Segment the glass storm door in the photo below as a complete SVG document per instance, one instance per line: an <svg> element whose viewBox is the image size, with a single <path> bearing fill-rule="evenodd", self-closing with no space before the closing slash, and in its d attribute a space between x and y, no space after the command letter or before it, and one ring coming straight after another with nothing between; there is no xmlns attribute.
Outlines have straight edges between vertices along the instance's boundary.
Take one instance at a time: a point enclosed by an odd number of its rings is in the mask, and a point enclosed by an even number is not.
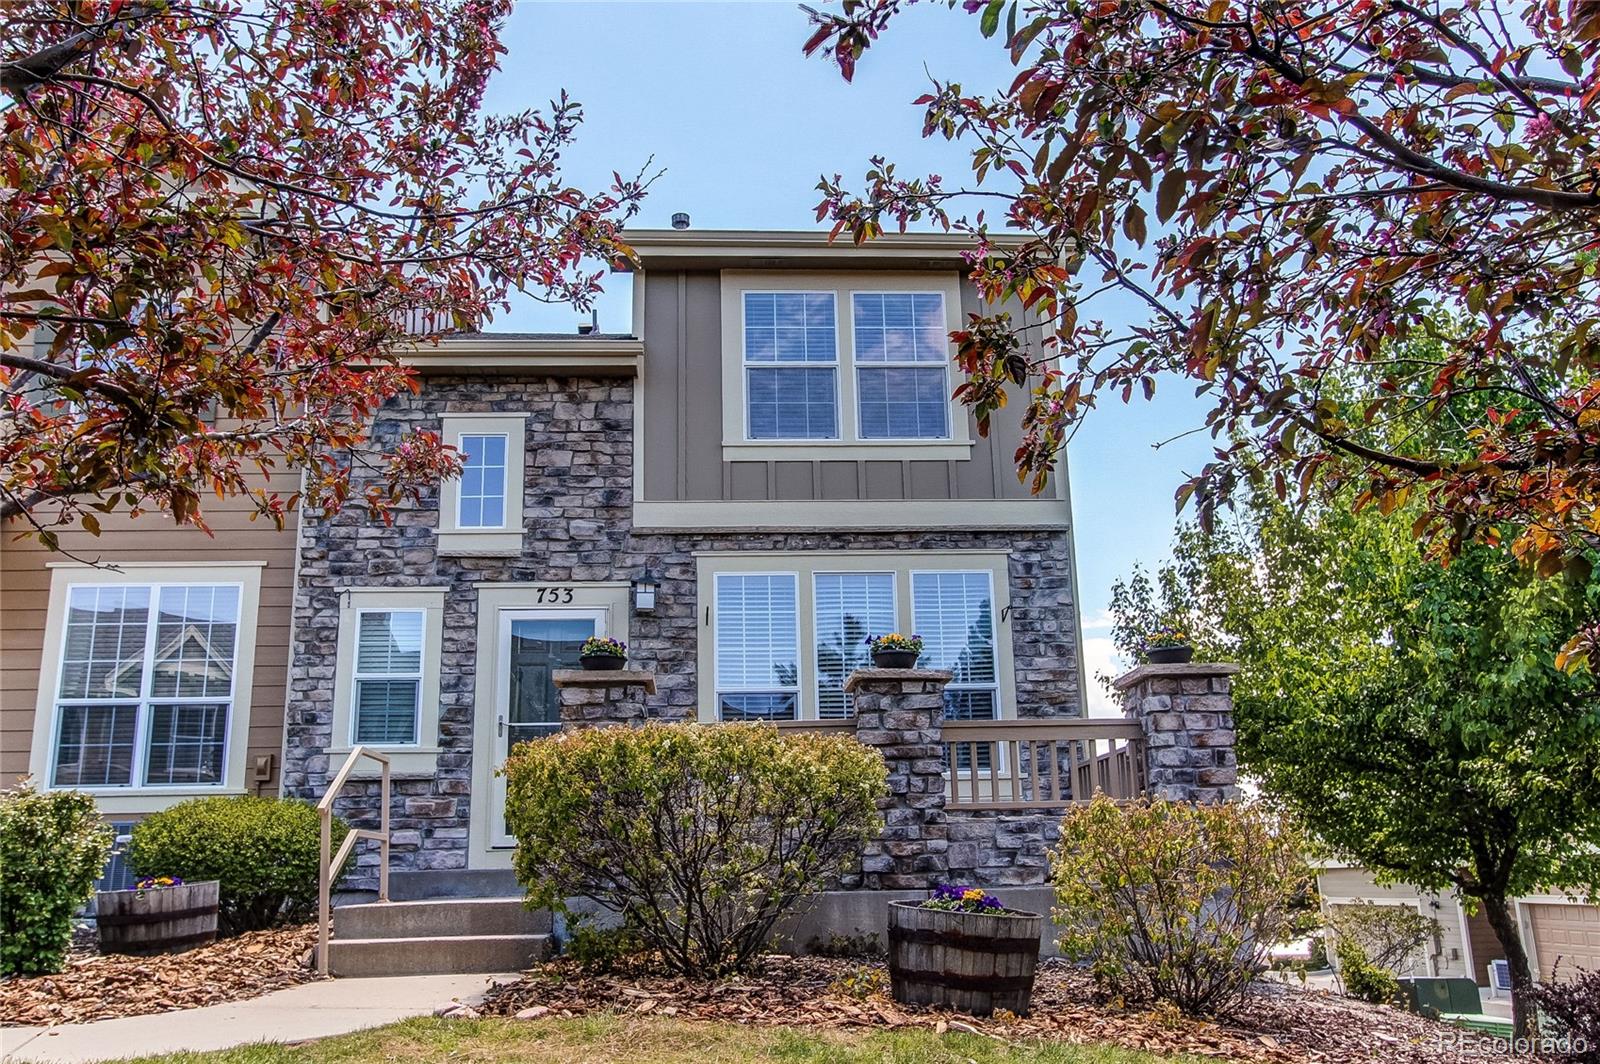
<svg viewBox="0 0 1600 1064"><path fill-rule="evenodd" d="M494 756L497 771L517 744L546 736L560 730L559 700L553 680L554 670L579 668L580 646L591 636L604 635L605 610L531 610L500 613L500 657L501 667ZM493 833L497 845L513 845L504 823L506 790L504 777L495 775L492 796Z"/></svg>

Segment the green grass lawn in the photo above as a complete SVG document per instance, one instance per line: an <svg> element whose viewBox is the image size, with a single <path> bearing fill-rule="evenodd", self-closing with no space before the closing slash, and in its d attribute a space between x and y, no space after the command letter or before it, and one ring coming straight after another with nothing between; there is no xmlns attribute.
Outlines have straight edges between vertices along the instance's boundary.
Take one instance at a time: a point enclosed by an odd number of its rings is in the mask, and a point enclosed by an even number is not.
<svg viewBox="0 0 1600 1064"><path fill-rule="evenodd" d="M763 1028L598 1014L574 1019L543 1019L535 1021L419 1019L296 1046L259 1045L206 1053L188 1053L145 1059L170 1064L365 1064L369 1062L434 1061L468 1064L522 1061L568 1064L615 1061L630 1064L688 1061L727 1064L762 1062L849 1064L1182 1064L1200 1064L1200 1058L1151 1055L1113 1047L1054 1044L1013 1046L983 1037L956 1033L937 1035L930 1031L872 1032L858 1029L829 1031Z"/></svg>

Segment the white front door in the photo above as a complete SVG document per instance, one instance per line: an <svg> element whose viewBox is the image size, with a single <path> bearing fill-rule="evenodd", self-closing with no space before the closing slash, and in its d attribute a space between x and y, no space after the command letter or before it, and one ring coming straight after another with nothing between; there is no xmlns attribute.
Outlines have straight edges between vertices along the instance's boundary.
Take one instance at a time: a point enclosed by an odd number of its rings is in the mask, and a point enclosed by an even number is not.
<svg viewBox="0 0 1600 1064"><path fill-rule="evenodd" d="M606 609L506 609L498 612L498 669L495 704L496 717L492 756L495 769L489 803L491 845L499 846L515 845L505 826L506 782L498 773L515 744L541 738L560 729L559 697L552 678L555 670L579 667L579 652L584 641L592 636L605 635Z"/></svg>

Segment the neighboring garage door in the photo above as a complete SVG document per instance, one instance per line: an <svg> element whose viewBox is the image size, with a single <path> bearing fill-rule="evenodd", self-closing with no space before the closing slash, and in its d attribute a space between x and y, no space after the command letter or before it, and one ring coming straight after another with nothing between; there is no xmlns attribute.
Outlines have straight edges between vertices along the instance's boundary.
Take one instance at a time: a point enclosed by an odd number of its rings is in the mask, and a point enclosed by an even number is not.
<svg viewBox="0 0 1600 1064"><path fill-rule="evenodd" d="M1600 907L1584 905L1532 904L1527 905L1541 981L1550 980L1558 958L1563 976L1570 977L1576 969L1600 970Z"/></svg>

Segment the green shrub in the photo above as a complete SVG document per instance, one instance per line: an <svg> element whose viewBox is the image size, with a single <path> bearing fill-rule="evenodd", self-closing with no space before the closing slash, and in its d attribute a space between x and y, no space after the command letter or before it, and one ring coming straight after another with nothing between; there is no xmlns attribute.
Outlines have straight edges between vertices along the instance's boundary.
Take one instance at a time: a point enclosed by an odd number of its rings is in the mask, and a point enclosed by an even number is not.
<svg viewBox="0 0 1600 1064"><path fill-rule="evenodd" d="M1357 944L1365 958L1378 968L1398 973L1409 960L1415 959L1417 952L1441 931L1437 921L1424 915L1412 906L1400 904L1379 904L1358 900L1333 906L1327 924L1337 938L1350 940Z"/></svg>
<svg viewBox="0 0 1600 1064"><path fill-rule="evenodd" d="M0 793L0 976L41 974L59 971L71 938L73 914L87 901L108 859L115 838L110 828L100 822L92 797L75 791L38 792L28 780L17 789Z"/></svg>
<svg viewBox="0 0 1600 1064"><path fill-rule="evenodd" d="M742 969L766 946L773 924L794 903L855 860L863 843L880 828L876 802L885 794L885 766L878 754L847 736L781 733L767 725L655 724L637 728L601 728L575 731L520 745L506 764L508 826L518 841L513 864L532 904L564 911L566 898L589 897L618 913L670 970L696 978Z"/></svg>
<svg viewBox="0 0 1600 1064"><path fill-rule="evenodd" d="M229 934L303 921L314 913L319 879L319 816L314 806L298 800L237 796L199 798L179 803L140 822L133 830L126 860L138 876L176 875L189 882L219 880L219 927ZM345 824L335 817L331 841L335 851L348 831Z"/></svg>
<svg viewBox="0 0 1600 1064"><path fill-rule="evenodd" d="M605 974L627 970L642 965L649 951L636 928L626 921L613 926L599 926L588 919L574 918L569 925L569 937L563 948L563 955L584 969L595 974Z"/></svg>
<svg viewBox="0 0 1600 1064"><path fill-rule="evenodd" d="M1392 1004L1398 999L1399 985L1397 977L1388 969L1373 962L1356 939L1340 935L1335 941L1335 955L1338 965L1338 974L1348 995L1375 1004Z"/></svg>
<svg viewBox="0 0 1600 1064"><path fill-rule="evenodd" d="M1121 805L1102 795L1065 816L1060 843L1052 858L1061 950L1071 959L1088 963L1101 988L1131 1002L1167 1002L1192 1015L1225 1012L1239 1004L1272 945L1290 938L1296 922L1296 904L1309 872L1304 863L1300 833L1260 805L1233 803L1217 805L1143 801Z"/></svg>

